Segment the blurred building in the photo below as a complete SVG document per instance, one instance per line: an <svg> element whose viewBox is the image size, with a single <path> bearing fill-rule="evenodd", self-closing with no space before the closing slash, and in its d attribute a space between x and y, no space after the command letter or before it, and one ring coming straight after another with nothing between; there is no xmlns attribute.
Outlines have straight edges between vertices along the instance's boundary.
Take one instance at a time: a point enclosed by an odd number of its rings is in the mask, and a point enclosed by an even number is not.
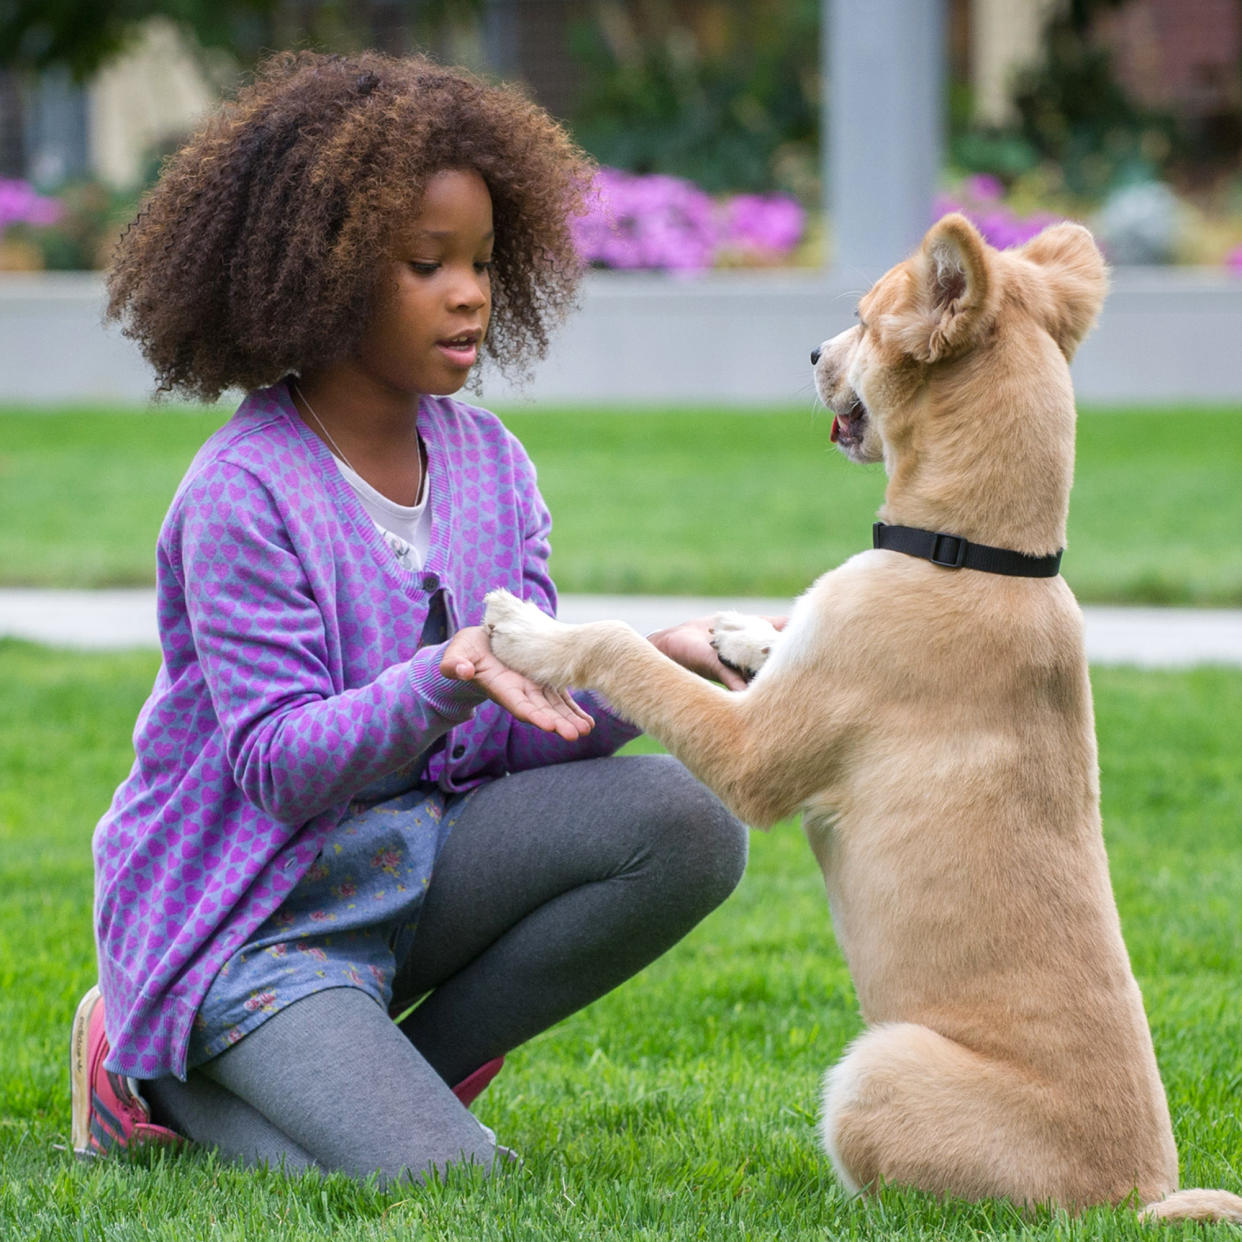
<svg viewBox="0 0 1242 1242"><path fill-rule="evenodd" d="M153 159L177 144L238 74L228 54L198 49L171 17L147 20L137 40L85 84L74 83L66 71L50 71L32 82L0 67L0 177L24 177L46 187L94 176L120 189L135 185L149 173ZM439 58L526 83L534 96L555 115L565 116L580 85L580 72L569 52L569 31L584 9L579 0L489 0L474 7L462 6L463 17L421 29L415 21L376 28L368 42L387 51L427 50ZM315 46L317 41L293 29L287 42L277 46ZM401 5L383 6L389 15Z"/></svg>
<svg viewBox="0 0 1242 1242"><path fill-rule="evenodd" d="M1173 112L1184 122L1185 166L1192 169L1201 156L1210 164L1214 158L1242 153L1242 6L1235 0L1145 0L1102 13L1096 24L1097 37L1110 49L1117 78L1132 96L1150 108Z"/></svg>
<svg viewBox="0 0 1242 1242"><path fill-rule="evenodd" d="M229 80L228 65L188 46L171 19L151 19L138 42L82 87L63 74L53 73L30 85L0 71L0 176L27 176L45 185L93 174L117 186L134 183L148 167L151 156L183 135ZM1099 5L1088 36L1110 51L1119 81L1140 103L1176 112L1206 142L1242 144L1242 7L1237 0L1127 0L1119 5ZM425 42L436 55L525 82L535 97L556 116L567 117L582 83L582 69L571 52L571 28L585 17L610 26L610 38L640 38L658 22L676 18L707 44L732 0L596 0L478 0L447 22L439 21ZM969 85L976 122L1001 126L1012 120L1012 88L1017 72L1040 58L1046 21L1069 0L945 0L946 65L955 80ZM413 47L421 31L400 15L419 5L385 4L386 24L374 29L374 40L397 52ZM833 4L852 0L823 0L825 14Z"/></svg>
<svg viewBox="0 0 1242 1242"><path fill-rule="evenodd" d="M1046 22L1062 0L953 0L949 21L949 53L951 70L958 79L972 83L974 99L974 119L981 124L1003 126L1014 121L1012 90L1015 75L1039 57Z"/></svg>
<svg viewBox="0 0 1242 1242"><path fill-rule="evenodd" d="M145 23L131 47L106 64L87 84L75 84L63 69L47 73L21 89L13 74L0 75L0 175L21 176L48 187L82 178L98 178L116 187L130 187L142 181L152 157L185 134L212 104L229 72L228 57L209 56L193 46L171 19L154 18Z"/></svg>

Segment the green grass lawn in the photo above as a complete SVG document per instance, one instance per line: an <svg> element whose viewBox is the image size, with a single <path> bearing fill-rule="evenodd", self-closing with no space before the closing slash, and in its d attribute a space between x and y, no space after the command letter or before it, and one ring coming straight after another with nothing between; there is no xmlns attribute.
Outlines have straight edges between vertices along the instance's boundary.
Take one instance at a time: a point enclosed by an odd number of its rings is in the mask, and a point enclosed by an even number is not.
<svg viewBox="0 0 1242 1242"><path fill-rule="evenodd" d="M822 572L869 544L871 523L884 491L883 469L853 467L830 446L828 416L809 405L801 410L514 410L506 418L533 456L555 521L553 571L562 591L793 596ZM1088 411L1080 417L1078 461L1064 574L1082 601L1242 606L1242 410L1167 409ZM0 411L0 585L104 586L146 584L152 579L156 533L172 492L197 447L224 416L220 411L159 410Z"/></svg>
<svg viewBox="0 0 1242 1242"><path fill-rule="evenodd" d="M1125 1211L1097 1210L1076 1221L1041 1213L1024 1221L1007 1204L946 1205L917 1194L891 1191L870 1202L848 1201L834 1183L814 1136L819 1077L859 1028L852 991L834 942L818 872L793 821L753 838L751 867L737 894L673 951L629 984L517 1052L476 1110L527 1159L521 1172L485 1185L463 1175L429 1188L386 1193L339 1178L296 1180L228 1168L202 1153L83 1165L68 1156L67 1034L74 1005L92 978L90 838L93 825L131 760L129 733L156 664L151 653L80 654L0 640L0 983L5 1041L0 1063L0 1237L18 1239L231 1239L260 1242L294 1239L782 1239L1150 1238ZM1094 671L1108 845L1128 943L1146 997L1181 1150L1185 1184L1242 1190L1242 854L1238 837L1242 798L1242 670L1147 673L1112 669ZM1238 1232L1219 1227L1192 1236L1236 1238Z"/></svg>

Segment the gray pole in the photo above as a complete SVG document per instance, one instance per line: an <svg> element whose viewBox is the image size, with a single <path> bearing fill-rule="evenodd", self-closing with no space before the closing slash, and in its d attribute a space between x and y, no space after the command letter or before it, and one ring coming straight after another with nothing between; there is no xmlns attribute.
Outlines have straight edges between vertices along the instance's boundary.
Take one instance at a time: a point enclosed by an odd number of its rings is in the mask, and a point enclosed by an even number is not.
<svg viewBox="0 0 1242 1242"><path fill-rule="evenodd" d="M940 171L943 147L945 79L945 0L823 0L822 55L828 78L822 122L825 149L823 163L832 273L850 282L867 285L909 252L926 231Z"/></svg>

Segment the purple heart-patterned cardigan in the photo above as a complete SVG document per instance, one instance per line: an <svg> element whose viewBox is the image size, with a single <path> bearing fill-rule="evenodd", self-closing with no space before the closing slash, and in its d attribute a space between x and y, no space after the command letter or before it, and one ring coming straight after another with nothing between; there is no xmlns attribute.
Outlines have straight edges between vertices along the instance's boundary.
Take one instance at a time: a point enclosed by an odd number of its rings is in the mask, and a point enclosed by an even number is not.
<svg viewBox="0 0 1242 1242"><path fill-rule="evenodd" d="M594 732L574 745L516 722L467 683L449 681L438 671L443 645L417 646L434 594L442 592L450 631L480 622L484 594L501 585L555 613L556 594L547 570L549 519L523 448L492 414L449 399L425 398L418 417L432 480L432 540L424 570L413 574L399 566L323 444L299 419L282 384L252 394L199 452L178 489L158 540L157 583L162 664L134 731L135 763L94 833L96 940L113 1070L142 1078L184 1073L188 1032L200 1002L221 964L280 903L312 863L354 792L434 746L425 773L447 790L460 791L510 771L611 752L636 733L593 697L582 700L597 722Z"/></svg>

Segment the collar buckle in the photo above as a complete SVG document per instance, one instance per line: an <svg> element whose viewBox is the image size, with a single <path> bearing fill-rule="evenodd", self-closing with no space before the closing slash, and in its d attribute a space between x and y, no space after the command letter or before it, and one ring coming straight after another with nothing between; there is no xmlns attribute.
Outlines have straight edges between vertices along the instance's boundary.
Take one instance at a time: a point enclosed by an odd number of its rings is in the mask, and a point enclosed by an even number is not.
<svg viewBox="0 0 1242 1242"><path fill-rule="evenodd" d="M931 562L939 566L954 569L960 569L964 563L969 545L966 539L951 534L936 532L933 536L929 558ZM948 557L942 555L942 550L947 542L954 545L954 550Z"/></svg>

